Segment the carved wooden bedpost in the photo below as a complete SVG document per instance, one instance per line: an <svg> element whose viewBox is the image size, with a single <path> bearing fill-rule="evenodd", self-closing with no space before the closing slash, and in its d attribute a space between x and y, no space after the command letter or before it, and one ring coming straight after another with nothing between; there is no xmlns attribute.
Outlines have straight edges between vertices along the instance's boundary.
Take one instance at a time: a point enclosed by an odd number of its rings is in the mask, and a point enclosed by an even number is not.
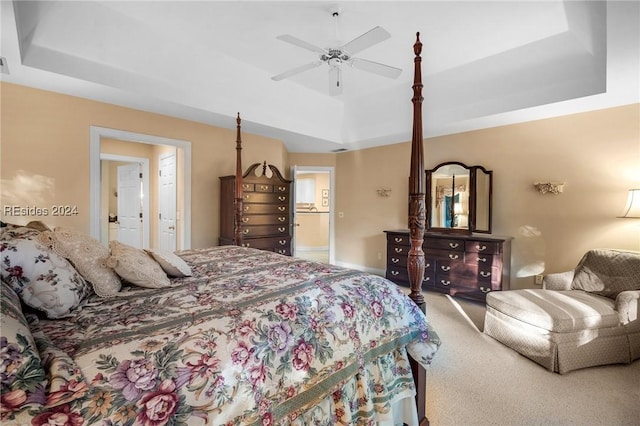
<svg viewBox="0 0 640 426"><path fill-rule="evenodd" d="M421 56L422 44L419 40L419 31L416 35L416 41L413 47L415 55L414 62L414 82L413 87L414 95L412 99L414 109L409 186L409 212L408 217L411 247L409 252L407 266L411 292L408 296L425 312L424 298L421 292L422 283L424 275L425 257L422 248L424 238L426 213L425 208L423 137L422 128L422 105ZM426 415L426 370L414 360L410 359L411 368L417 392L416 396L417 412L420 426L430 425Z"/></svg>
<svg viewBox="0 0 640 426"><path fill-rule="evenodd" d="M236 161L235 184L235 225L234 229L235 233L235 242L237 246L242 246L243 242L242 224L243 202L243 177L241 155L242 146L241 145L241 123L240 114L239 111L236 119L237 125L237 131L236 148L237 154Z"/></svg>
<svg viewBox="0 0 640 426"><path fill-rule="evenodd" d="M416 35L416 41L413 47L415 55L414 62L414 80L413 89L414 95L412 99L414 109L411 154L411 164L409 182L409 212L408 216L411 246L408 256L408 274L411 291L409 297L419 306L423 308L424 300L421 290L424 275L425 259L422 247L424 239L425 223L426 214L425 209L424 170L422 120L422 104L421 57L422 44L419 40L419 31Z"/></svg>

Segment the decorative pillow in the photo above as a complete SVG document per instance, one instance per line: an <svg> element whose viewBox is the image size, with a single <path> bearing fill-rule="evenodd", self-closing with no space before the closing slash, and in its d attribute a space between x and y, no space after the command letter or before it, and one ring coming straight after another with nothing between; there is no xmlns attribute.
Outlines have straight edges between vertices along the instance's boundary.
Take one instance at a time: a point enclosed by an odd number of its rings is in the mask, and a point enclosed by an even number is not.
<svg viewBox="0 0 640 426"><path fill-rule="evenodd" d="M48 226L41 221L30 221L26 226L30 228L35 229L42 232L51 230Z"/></svg>
<svg viewBox="0 0 640 426"><path fill-rule="evenodd" d="M6 224L7 226L0 228L0 241L5 241L10 240L16 238L32 238L38 236L40 233L40 231L30 227L8 224Z"/></svg>
<svg viewBox="0 0 640 426"><path fill-rule="evenodd" d="M91 283L96 294L103 298L115 296L120 291L122 284L120 279L113 269L107 266L106 262L109 257L109 250L97 240L85 234L80 233L70 228L62 227L56 227L54 231L45 231L40 234L40 241L46 241L47 245L57 253L71 261L80 274Z"/></svg>
<svg viewBox="0 0 640 426"><path fill-rule="evenodd" d="M108 265L114 268L118 275L128 282L141 287L150 288L158 288L170 286L170 281L166 274L157 262L143 250L130 246L114 240L110 242L109 246L111 251L111 256L108 261Z"/></svg>
<svg viewBox="0 0 640 426"><path fill-rule="evenodd" d="M172 252L164 250L152 249L150 250L146 250L148 254L152 256L155 261L160 265L166 274L172 277L183 277L192 276L192 271L188 264L181 258Z"/></svg>
<svg viewBox="0 0 640 426"><path fill-rule="evenodd" d="M620 292L628 290L640 290L640 252L625 251L610 249L595 249L587 252L583 257L576 268L571 288L582 290L615 299Z"/></svg>
<svg viewBox="0 0 640 426"><path fill-rule="evenodd" d="M46 379L37 348L27 322L22 312L20 300L7 283L0 283L0 295L1 299L0 308L1 312L0 319L0 387L2 391L2 421L11 420L19 412L26 408L43 405L45 401L45 389Z"/></svg>
<svg viewBox="0 0 640 426"><path fill-rule="evenodd" d="M89 288L83 278L66 259L49 250L36 239L24 238L14 238L0 242L0 254L1 260L0 273L4 281L10 285L26 305L46 313L49 318L58 318L69 316L70 312L79 305L89 293Z"/></svg>

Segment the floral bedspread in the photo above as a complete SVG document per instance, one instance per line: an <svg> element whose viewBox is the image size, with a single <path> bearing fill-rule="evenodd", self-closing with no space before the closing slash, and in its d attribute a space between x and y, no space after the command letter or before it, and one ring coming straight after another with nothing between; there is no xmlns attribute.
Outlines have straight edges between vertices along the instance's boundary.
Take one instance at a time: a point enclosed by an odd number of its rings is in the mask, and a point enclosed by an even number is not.
<svg viewBox="0 0 640 426"><path fill-rule="evenodd" d="M13 419L17 424L114 425L134 425L367 424L389 412L390 404L415 392L406 351L426 367L440 345L437 335L429 328L423 313L397 286L384 278L356 271L242 247L228 246L178 252L192 268L194 276L172 280L172 287L161 289L126 288L118 297L104 300L93 295L72 318L49 320L31 318L31 329L48 375L46 403L23 412Z"/></svg>

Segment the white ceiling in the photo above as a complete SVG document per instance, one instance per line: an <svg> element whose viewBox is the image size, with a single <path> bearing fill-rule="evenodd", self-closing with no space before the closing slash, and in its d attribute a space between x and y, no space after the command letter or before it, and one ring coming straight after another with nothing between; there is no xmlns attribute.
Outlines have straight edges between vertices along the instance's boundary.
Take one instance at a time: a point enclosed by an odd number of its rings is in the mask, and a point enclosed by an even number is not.
<svg viewBox="0 0 640 426"><path fill-rule="evenodd" d="M6 58L10 74L0 74L2 80L203 122L234 129L236 112L242 113L244 131L281 139L291 152L326 152L339 148L355 149L410 140L412 120L413 45L417 31L421 32L425 137L640 102L640 1L605 2L548 0L544 1L424 1L390 2L374 1L332 2L308 1L198 1L69 1L2 1L2 42L0 55ZM286 33L323 48L344 44L376 26L384 27L392 37L361 52L355 56L404 69L399 79L390 79L349 67L343 71L343 95L331 97L328 90L328 67L324 65L283 81L272 81L271 76L318 59L316 54L275 38ZM336 4L342 9L337 30L330 11Z"/></svg>

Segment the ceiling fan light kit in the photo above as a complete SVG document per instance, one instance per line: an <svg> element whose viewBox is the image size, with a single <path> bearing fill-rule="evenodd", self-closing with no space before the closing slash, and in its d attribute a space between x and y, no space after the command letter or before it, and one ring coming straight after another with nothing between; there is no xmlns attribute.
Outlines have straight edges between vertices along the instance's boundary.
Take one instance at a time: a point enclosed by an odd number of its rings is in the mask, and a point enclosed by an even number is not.
<svg viewBox="0 0 640 426"><path fill-rule="evenodd" d="M341 71L343 64L347 64L357 69L389 78L396 78L401 74L402 69L375 62L353 57L357 53L385 40L392 36L381 27L377 26L358 37L339 47L321 48L291 35L280 35L275 38L319 54L319 60L294 68L272 77L273 81L279 81L317 67L325 63L329 66L329 93L333 96L342 94ZM332 8L331 14L336 20L336 34L337 32L337 19L342 11L338 8Z"/></svg>

